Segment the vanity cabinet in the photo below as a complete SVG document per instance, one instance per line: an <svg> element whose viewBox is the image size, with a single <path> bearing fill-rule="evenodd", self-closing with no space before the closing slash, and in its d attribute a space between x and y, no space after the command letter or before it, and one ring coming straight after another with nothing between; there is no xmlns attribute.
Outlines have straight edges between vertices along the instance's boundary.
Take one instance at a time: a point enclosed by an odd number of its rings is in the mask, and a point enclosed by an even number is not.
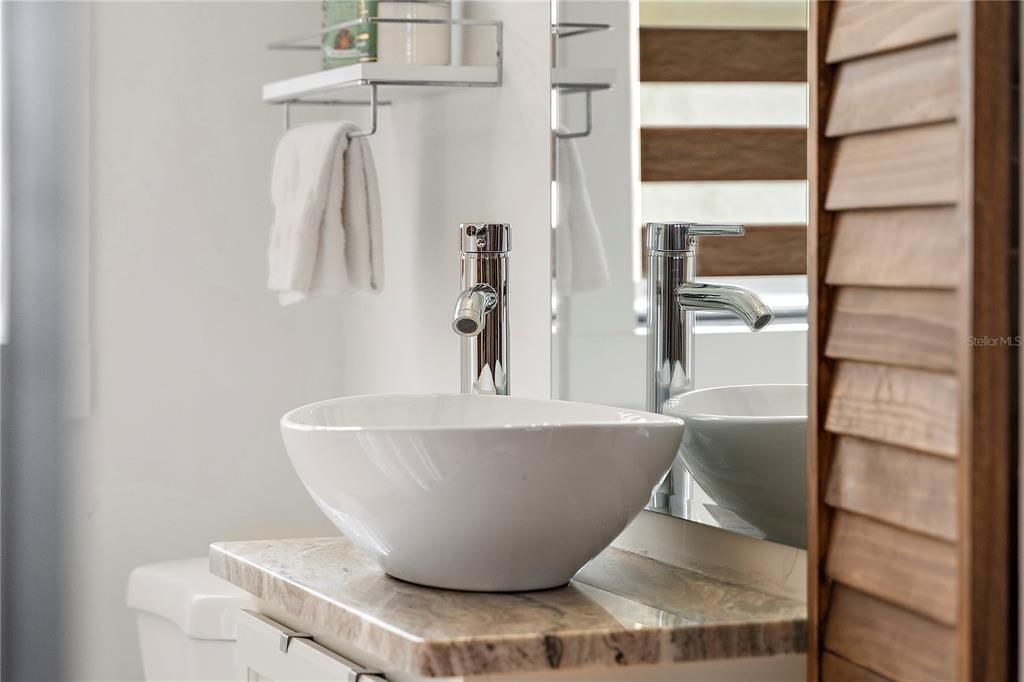
<svg viewBox="0 0 1024 682"><path fill-rule="evenodd" d="M267 617L249 610L243 610L238 614L236 654L237 679L249 682L284 682L294 680L333 680L345 682L385 682L384 678L376 675L354 662L316 643L309 635L299 633Z"/></svg>

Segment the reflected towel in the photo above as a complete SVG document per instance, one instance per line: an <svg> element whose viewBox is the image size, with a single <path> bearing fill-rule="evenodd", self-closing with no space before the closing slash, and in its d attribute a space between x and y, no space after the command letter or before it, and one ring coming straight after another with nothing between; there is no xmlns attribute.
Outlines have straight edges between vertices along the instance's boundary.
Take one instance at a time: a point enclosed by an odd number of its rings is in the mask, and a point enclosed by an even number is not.
<svg viewBox="0 0 1024 682"><path fill-rule="evenodd" d="M311 296L336 296L364 292L379 292L383 285L381 209L375 168L367 140L361 138L349 139L347 135L360 129L354 123L343 121L308 124L289 130L280 141L275 155L271 191L275 212L269 247L269 288L278 292L281 305L291 304Z"/></svg>
<svg viewBox="0 0 1024 682"><path fill-rule="evenodd" d="M556 228L556 290L559 295L570 295L598 289L608 285L610 277L600 230L593 212L582 161L574 139L559 139L557 176L558 192L558 222Z"/></svg>

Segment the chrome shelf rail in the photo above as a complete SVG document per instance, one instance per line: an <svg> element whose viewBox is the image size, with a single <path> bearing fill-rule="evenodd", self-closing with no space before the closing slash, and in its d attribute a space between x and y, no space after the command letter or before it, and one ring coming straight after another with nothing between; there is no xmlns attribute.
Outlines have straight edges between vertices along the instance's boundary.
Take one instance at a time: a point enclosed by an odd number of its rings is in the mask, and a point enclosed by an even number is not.
<svg viewBox="0 0 1024 682"><path fill-rule="evenodd" d="M564 38L582 35L592 33L608 31L612 30L612 25L605 23L577 22L558 22L551 25L552 33L559 38Z"/></svg>

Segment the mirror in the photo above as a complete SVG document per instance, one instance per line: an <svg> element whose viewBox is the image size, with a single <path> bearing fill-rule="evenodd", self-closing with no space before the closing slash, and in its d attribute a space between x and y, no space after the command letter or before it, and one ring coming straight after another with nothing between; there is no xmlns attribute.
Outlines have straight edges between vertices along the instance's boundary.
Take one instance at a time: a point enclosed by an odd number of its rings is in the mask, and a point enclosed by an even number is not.
<svg viewBox="0 0 1024 682"><path fill-rule="evenodd" d="M555 0L552 4L553 257L552 262L552 394L557 398L658 411L673 410L688 423L683 445L665 482L653 495L649 509L760 538L802 547L805 535L806 311L806 3L801 1L755 2L709 2L654 0ZM745 224L744 237L699 237L694 253L668 253L665 261L648 262L646 222ZM734 292L720 285L745 287L774 311L774 321L756 334L738 319ZM667 333L659 327L649 334L648 309L654 299L653 326L677 302L676 284L687 279L685 256L696 269L695 282L711 285L693 293ZM689 361L667 360L665 345L683 344ZM661 397L647 395L650 381L662 386ZM675 396L667 408L660 398Z"/></svg>

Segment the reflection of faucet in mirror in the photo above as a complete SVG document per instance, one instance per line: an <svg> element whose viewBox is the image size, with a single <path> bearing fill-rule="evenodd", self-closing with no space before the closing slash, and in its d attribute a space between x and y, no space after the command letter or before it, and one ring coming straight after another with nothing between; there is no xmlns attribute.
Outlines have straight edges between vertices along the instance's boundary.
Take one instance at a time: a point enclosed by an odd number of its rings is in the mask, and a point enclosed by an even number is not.
<svg viewBox="0 0 1024 682"><path fill-rule="evenodd" d="M508 280L507 263L509 247L509 224L470 223L460 225L462 257L462 273L463 289L456 302L452 325L453 330L461 337L461 392L466 393L485 393L509 395L509 375Z"/></svg>
<svg viewBox="0 0 1024 682"><path fill-rule="evenodd" d="M688 223L647 223L648 281L648 306L647 411L661 413L667 400L694 388L694 310L728 310L737 316L754 332L770 324L773 317L771 309L754 293L741 287L694 282L697 239L703 236L743 236L743 225L704 225Z"/></svg>

